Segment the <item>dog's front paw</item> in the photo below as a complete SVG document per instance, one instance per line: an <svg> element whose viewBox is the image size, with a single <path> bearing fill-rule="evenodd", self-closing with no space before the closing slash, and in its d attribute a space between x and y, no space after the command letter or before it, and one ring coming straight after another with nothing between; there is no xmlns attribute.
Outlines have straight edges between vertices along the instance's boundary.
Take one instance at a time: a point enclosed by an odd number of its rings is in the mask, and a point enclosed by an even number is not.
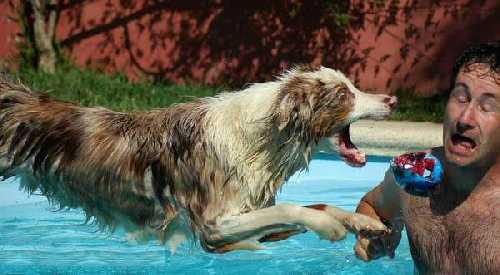
<svg viewBox="0 0 500 275"><path fill-rule="evenodd" d="M328 219L328 220L323 221L317 225L313 228L309 228L318 234L319 238L331 241L337 241L341 240L345 238L347 233L347 229L340 223L337 221L332 219Z"/></svg>
<svg viewBox="0 0 500 275"><path fill-rule="evenodd" d="M360 234L367 237L384 235L390 233L390 230L381 222L368 216L356 213L347 216L344 221L344 225L346 226L348 230L356 234Z"/></svg>

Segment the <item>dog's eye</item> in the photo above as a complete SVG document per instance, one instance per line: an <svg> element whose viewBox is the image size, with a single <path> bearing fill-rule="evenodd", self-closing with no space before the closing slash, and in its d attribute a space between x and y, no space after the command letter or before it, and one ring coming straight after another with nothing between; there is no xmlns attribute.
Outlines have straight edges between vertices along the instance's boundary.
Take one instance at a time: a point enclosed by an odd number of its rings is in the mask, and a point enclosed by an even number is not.
<svg viewBox="0 0 500 275"><path fill-rule="evenodd" d="M343 100L346 98L349 91L348 91L347 87L341 87L341 88L337 90L337 97Z"/></svg>

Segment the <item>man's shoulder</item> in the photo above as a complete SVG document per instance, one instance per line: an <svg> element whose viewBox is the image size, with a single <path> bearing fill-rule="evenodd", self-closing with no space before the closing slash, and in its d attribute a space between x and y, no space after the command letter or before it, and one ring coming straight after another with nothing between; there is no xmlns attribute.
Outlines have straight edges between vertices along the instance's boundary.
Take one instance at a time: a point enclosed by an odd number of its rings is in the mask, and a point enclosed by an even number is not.
<svg viewBox="0 0 500 275"><path fill-rule="evenodd" d="M494 206L500 207L500 163L498 163L493 165L480 182L472 194L472 197L478 201L484 202L490 204L494 203Z"/></svg>

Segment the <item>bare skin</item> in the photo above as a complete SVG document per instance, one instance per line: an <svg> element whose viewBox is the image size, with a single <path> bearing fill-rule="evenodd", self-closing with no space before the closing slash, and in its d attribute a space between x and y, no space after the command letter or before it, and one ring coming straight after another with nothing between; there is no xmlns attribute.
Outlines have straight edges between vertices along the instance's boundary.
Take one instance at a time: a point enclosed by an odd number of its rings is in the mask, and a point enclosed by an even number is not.
<svg viewBox="0 0 500 275"><path fill-rule="evenodd" d="M447 106L443 136L444 146L432 150L433 154L441 160L444 166L445 177L442 183L427 197L419 197L408 194L398 187L391 172L387 172L384 181L372 191L365 195L358 206L357 211L382 221L392 226L392 234L382 237L369 237L359 234L355 249L356 254L362 259L367 261L388 255L392 258L401 238L401 230L405 225L414 262L417 270L425 274L432 273L459 274L463 273L482 274L500 274L500 268L500 211L497 210L500 204L500 82L496 81L499 77L497 74L487 75L488 67L484 64L474 64L471 71L461 71L458 75Z"/></svg>

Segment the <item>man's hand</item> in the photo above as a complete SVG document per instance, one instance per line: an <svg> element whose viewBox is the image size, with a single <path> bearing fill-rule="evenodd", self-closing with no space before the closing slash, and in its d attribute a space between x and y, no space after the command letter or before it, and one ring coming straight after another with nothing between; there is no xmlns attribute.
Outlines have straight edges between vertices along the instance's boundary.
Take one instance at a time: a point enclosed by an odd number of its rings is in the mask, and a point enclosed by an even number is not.
<svg viewBox="0 0 500 275"><path fill-rule="evenodd" d="M394 257L395 250L399 244L401 237L401 231L404 225L401 208L401 198L400 194L401 190L396 183L392 173L389 169L385 175L384 180L376 187L365 195L361 200L356 209L357 213L363 214L384 223L390 230L387 234L379 235L370 235L359 232L357 235L357 242L354 248L356 255L363 260L368 261L385 256Z"/></svg>
<svg viewBox="0 0 500 275"><path fill-rule="evenodd" d="M389 256L390 258L394 258L395 254L395 250L399 244L401 237L401 231L398 225L397 227L392 229L388 234L377 236L366 236L361 234L357 235L357 240L356 244L354 248L356 255L360 258L365 261L369 261L375 259L385 256Z"/></svg>

